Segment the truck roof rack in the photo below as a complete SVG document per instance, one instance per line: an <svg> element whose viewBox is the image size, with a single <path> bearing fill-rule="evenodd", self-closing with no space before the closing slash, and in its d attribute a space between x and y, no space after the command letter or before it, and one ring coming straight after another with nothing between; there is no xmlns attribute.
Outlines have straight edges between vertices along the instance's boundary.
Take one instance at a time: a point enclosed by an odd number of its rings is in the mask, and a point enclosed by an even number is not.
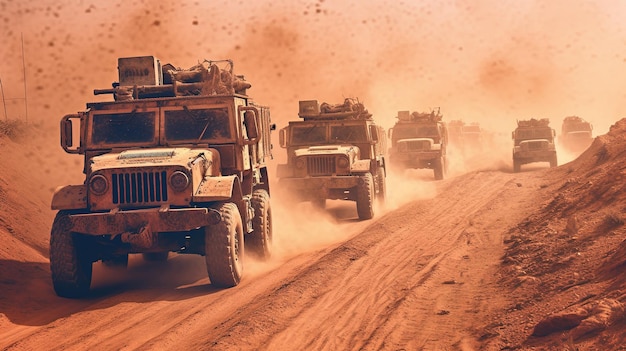
<svg viewBox="0 0 626 351"><path fill-rule="evenodd" d="M239 94L246 95L246 90L252 86L247 82L243 76L233 74L233 60L205 60L188 69L177 68L169 63L161 66L160 61L152 56L118 58L119 82L113 83L113 89L94 89L94 95L113 94L116 101L124 101L148 98L188 96L201 95L206 96Z"/></svg>
<svg viewBox="0 0 626 351"><path fill-rule="evenodd" d="M548 118L544 118L538 119L532 118L528 120L517 120L517 123L518 127L538 127L545 126L545 127L549 126L549 120Z"/></svg>
<svg viewBox="0 0 626 351"><path fill-rule="evenodd" d="M317 100L304 100L299 102L299 111L298 116L306 121L307 120L363 120L372 119L372 114L368 112L368 111L361 102L354 98L346 98L342 104L329 104L325 102L320 105Z"/></svg>
<svg viewBox="0 0 626 351"><path fill-rule="evenodd" d="M415 112L409 113L409 111L399 111L397 117L400 122L438 122L442 121L443 115L441 114L439 109L428 112Z"/></svg>

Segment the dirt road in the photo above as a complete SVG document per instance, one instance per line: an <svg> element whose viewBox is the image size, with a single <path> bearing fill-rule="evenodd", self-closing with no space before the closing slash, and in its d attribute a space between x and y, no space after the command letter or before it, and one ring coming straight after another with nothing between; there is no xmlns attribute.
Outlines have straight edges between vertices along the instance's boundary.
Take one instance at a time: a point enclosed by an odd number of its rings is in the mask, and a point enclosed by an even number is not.
<svg viewBox="0 0 626 351"><path fill-rule="evenodd" d="M16 269L35 283L23 286L24 295L4 296L3 312L6 317L0 320L0 348L9 350L158 349L280 350L309 349L357 350L362 349L473 349L491 311L507 304L506 297L498 293L493 278L503 252L502 236L506 228L517 223L532 206L540 181L536 172L511 173L487 171L471 173L437 183L435 198L414 201L367 222L357 222L351 218L352 204L335 205L335 226L346 234L337 241L294 256L284 255L267 264L249 263L246 279L236 288L224 290L213 289L206 277L203 260L198 256L175 256L163 265L147 264L139 258L132 259L127 272L112 272L98 265L95 270L92 298L77 301L57 298L50 287L46 263L14 263ZM280 232L278 238L298 234Z"/></svg>

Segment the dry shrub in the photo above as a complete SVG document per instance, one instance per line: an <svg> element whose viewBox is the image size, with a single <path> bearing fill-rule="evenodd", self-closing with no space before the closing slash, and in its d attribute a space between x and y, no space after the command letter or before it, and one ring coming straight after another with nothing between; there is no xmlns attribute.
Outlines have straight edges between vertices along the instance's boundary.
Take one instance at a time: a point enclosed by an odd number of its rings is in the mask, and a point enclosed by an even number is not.
<svg viewBox="0 0 626 351"><path fill-rule="evenodd" d="M613 229L618 227L624 225L624 219L619 213L615 212L609 212L604 219L604 226L609 229Z"/></svg>
<svg viewBox="0 0 626 351"><path fill-rule="evenodd" d="M18 120L5 120L0 122L0 137L6 136L13 140L17 140L26 135L30 127L30 125L26 122Z"/></svg>

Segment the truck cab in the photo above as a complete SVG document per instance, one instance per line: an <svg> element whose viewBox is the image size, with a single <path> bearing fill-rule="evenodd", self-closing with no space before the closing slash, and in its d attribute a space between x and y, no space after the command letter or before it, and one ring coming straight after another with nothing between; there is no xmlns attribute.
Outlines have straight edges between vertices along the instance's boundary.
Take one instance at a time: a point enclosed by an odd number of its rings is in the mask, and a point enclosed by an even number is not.
<svg viewBox="0 0 626 351"><path fill-rule="evenodd" d="M346 99L343 104L331 105L326 103L320 104L315 100L300 101L299 117L303 120L292 121L280 131L280 145L287 150L287 163L278 165L277 173L281 187L285 187L301 201L311 201L319 207L323 207L327 199L338 199L356 201L359 219L371 219L374 214L373 199L384 201L386 190L385 148L386 144L384 129L376 124L370 113L356 99Z"/></svg>
<svg viewBox="0 0 626 351"><path fill-rule="evenodd" d="M81 297L89 292L93 262L102 261L105 265L126 266L129 254L141 253L146 260L167 260L169 252L204 255L211 284L220 287L231 287L238 284L242 276L245 247L253 255L266 259L271 253L271 212L269 198L270 193L266 161L271 155L270 132L273 128L268 107L254 103L246 93L250 85L242 77L233 75L233 61L205 61L187 70L175 69L170 65L161 66L160 61L152 56L118 59L119 80L111 89L94 90L94 94L113 94L114 101L88 103L85 111L67 115L61 119L61 146L67 153L83 155L85 180L83 184L61 186L54 192L51 207L58 212L52 227L50 256L53 285L58 295L65 297ZM79 136L79 143L74 143L74 136Z"/></svg>

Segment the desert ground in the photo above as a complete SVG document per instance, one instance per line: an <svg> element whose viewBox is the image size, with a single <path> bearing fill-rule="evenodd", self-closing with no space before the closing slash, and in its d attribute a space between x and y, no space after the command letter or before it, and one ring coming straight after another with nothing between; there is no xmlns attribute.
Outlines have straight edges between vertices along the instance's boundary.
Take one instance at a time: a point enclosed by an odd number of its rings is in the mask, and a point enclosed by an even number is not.
<svg viewBox="0 0 626 351"><path fill-rule="evenodd" d="M625 76L623 3L506 1L402 2L370 1L359 3L261 1L252 3L156 2L39 1L17 2L0 0L0 79L3 88L0 136L0 349L7 350L543 350L626 350L626 275L626 192L624 180L626 159ZM297 117L298 100L316 99L335 104L347 96L357 96L386 128L392 127L397 110L423 111L440 106L445 121L458 119L479 123L494 139L489 148L465 156L451 148L449 173L443 181L434 181L430 170L388 172L388 199L371 220L359 221L352 202L330 201L323 212L306 203L294 204L270 174L275 237L272 258L265 263L247 259L242 284L228 290L211 287L202 256L174 255L165 263L146 262L133 256L126 271L95 264L91 295L80 300L56 297L50 277L49 258L50 228L55 215L49 204L56 186L83 183L81 156L65 154L59 145L59 118L84 109L87 102L108 99L91 93L117 80L117 57L152 55L181 67L190 67L204 58L232 58L236 69L253 84L248 94L272 109L272 119L281 127ZM517 118L548 117L557 132L564 116L579 115L594 123L594 143L580 155L559 150L559 167L530 163L514 174L511 157L511 134ZM284 151L275 145L271 171L284 157Z"/></svg>

